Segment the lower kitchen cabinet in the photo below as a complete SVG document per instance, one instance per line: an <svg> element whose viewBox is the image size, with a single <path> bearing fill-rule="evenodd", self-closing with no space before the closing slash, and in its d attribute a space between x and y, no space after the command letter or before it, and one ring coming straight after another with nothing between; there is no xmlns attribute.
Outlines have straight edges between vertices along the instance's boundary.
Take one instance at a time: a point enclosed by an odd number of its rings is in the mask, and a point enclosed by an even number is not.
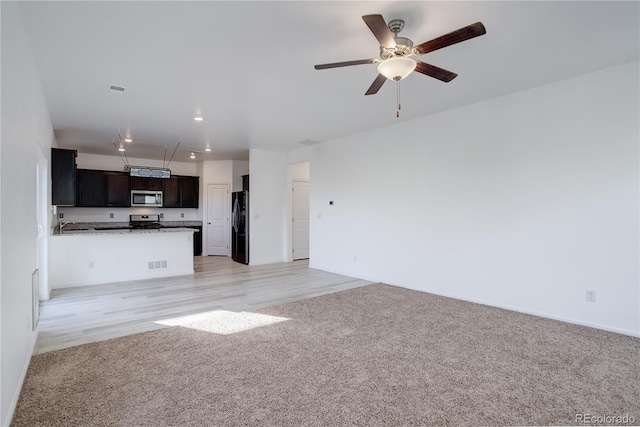
<svg viewBox="0 0 640 427"><path fill-rule="evenodd" d="M202 253L202 226L196 226L194 227L187 227L189 228L193 228L194 230L193 238L194 248L194 256L200 256Z"/></svg>

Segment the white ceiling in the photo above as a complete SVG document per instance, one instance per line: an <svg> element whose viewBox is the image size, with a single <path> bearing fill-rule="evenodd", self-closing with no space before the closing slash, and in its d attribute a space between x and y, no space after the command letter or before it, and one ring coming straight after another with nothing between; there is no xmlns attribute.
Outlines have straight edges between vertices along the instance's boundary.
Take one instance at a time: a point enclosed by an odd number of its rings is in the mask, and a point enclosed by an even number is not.
<svg viewBox="0 0 640 427"><path fill-rule="evenodd" d="M117 155L112 142L118 132L135 140L126 146L129 157L163 159L165 145L170 154L179 139L181 144L174 160L188 161L189 150L203 151L208 144L212 153L198 154L199 159L247 159L247 149L290 150L302 147L298 142L307 139L325 141L519 91L635 60L639 58L639 3L602 1L462 2L301 2L215 2L60 2L22 2L21 7L59 146L87 153ZM388 81L376 96L363 96L378 73L374 64L317 71L312 67L317 64L378 57L378 43L360 16L379 13L388 21L398 17L407 23L400 34L418 44L477 21L484 23L488 34L421 56L421 60L460 74L449 84L415 73L401 82L402 117L396 118L396 83ZM126 87L125 93L110 91L112 84ZM197 113L205 117L202 123L193 122Z"/></svg>

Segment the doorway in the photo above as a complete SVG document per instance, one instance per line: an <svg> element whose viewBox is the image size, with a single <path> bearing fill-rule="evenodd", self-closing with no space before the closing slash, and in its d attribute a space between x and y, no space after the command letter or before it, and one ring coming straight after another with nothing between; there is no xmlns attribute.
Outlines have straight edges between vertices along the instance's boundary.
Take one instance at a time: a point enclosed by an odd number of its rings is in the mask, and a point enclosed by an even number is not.
<svg viewBox="0 0 640 427"><path fill-rule="evenodd" d="M33 297L41 300L48 300L51 292L48 280L48 249L49 221L48 192L49 194L48 178L49 174L48 161L44 155L39 145L37 150L38 160L36 167L36 205L37 249L37 268L39 273L36 277L39 279L36 287L38 295Z"/></svg>
<svg viewBox="0 0 640 427"><path fill-rule="evenodd" d="M229 238L230 234L229 225L229 184L207 184L207 204L206 233L206 251L207 255L216 255L229 256Z"/></svg>
<svg viewBox="0 0 640 427"><path fill-rule="evenodd" d="M309 181L293 181L292 214L293 260L308 259L309 255Z"/></svg>

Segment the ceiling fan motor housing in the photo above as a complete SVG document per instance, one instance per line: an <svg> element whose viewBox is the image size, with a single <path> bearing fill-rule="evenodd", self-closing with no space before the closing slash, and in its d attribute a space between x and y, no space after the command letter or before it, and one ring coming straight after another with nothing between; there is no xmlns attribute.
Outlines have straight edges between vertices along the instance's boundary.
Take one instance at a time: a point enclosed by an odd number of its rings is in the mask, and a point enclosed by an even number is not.
<svg viewBox="0 0 640 427"><path fill-rule="evenodd" d="M402 37L395 37L396 47L391 49L384 48L383 46L380 46L380 57L384 60L392 57L401 56L409 56L413 54L413 43L410 39Z"/></svg>

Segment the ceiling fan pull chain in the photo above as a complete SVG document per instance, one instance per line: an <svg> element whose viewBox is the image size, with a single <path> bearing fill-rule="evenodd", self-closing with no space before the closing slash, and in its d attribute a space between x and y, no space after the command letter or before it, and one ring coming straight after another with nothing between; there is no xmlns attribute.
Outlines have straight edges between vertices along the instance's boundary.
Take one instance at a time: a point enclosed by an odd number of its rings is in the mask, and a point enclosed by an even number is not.
<svg viewBox="0 0 640 427"><path fill-rule="evenodd" d="M398 118L401 107L400 100L400 80L397 80L397 108L396 117Z"/></svg>

